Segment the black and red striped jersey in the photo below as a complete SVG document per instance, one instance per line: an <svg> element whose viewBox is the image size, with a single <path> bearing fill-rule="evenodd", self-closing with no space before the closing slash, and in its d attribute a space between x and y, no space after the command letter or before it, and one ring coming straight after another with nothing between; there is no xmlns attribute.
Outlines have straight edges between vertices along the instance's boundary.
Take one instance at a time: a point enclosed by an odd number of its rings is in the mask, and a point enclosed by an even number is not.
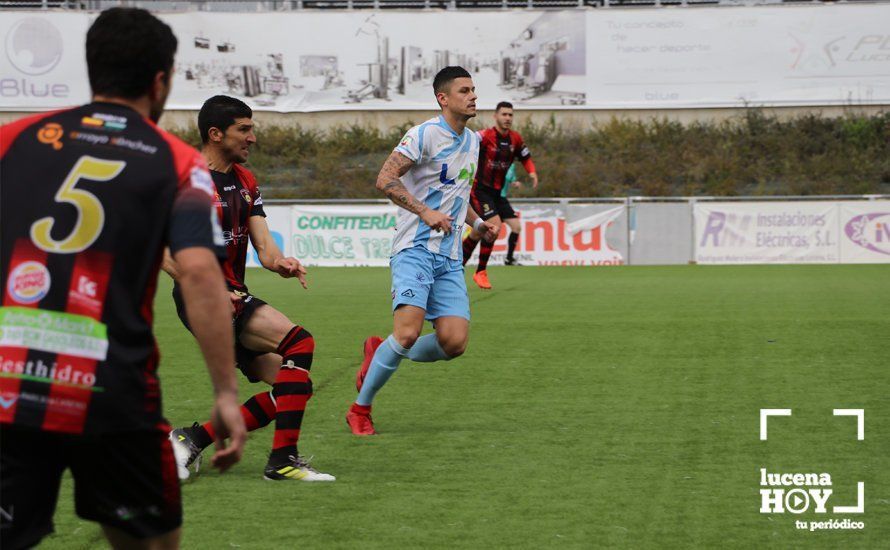
<svg viewBox="0 0 890 550"><path fill-rule="evenodd" d="M234 164L228 173L210 171L216 188L216 207L221 223L226 249L226 258L222 264L223 273L231 290L247 291L245 280L245 272L249 235L249 219L252 215L265 217L262 198L255 177L249 170L238 164Z"/></svg>
<svg viewBox="0 0 890 550"><path fill-rule="evenodd" d="M163 251L166 245L174 252L194 246L213 248L222 244L222 234L212 205L213 185L204 160L196 150L162 130L135 111L123 105L97 102L73 109L34 116L0 127L0 286L3 295L0 310L0 422L47 431L74 433L100 433L154 429L162 419L158 366L159 356L152 329L154 295Z"/></svg>
<svg viewBox="0 0 890 550"><path fill-rule="evenodd" d="M506 173L516 159L525 162L531 158L531 153L518 132L510 130L505 134L501 134L495 126L477 132L480 139L480 145L479 160L474 185L482 185L500 191L504 185Z"/></svg>

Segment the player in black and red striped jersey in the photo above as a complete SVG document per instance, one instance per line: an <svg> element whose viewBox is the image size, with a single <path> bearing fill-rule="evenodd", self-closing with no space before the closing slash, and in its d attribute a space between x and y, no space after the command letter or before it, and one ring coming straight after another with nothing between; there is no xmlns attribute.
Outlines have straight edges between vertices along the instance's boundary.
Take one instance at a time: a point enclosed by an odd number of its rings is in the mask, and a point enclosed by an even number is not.
<svg viewBox="0 0 890 550"><path fill-rule="evenodd" d="M238 460L246 433L237 405L237 383L228 366L233 359L231 332L225 319L229 304L216 253L222 242L217 218L212 209L212 181L200 153L156 126L169 90L177 41L170 28L144 10L115 8L101 13L87 33L86 50L93 101L81 107L30 117L0 128L0 287L3 291L0 318L0 546L5 549L32 547L53 529L52 518L64 469L72 469L77 515L100 523L113 547L178 547L182 513L175 459L161 412L158 351L152 332L153 300L164 248L168 245L182 270L182 290L217 393L214 415L219 429L232 435L232 445L216 455L223 469Z"/></svg>
<svg viewBox="0 0 890 550"><path fill-rule="evenodd" d="M276 420L272 450L264 472L265 478L275 480L334 481L334 476L316 471L299 455L297 446L306 405L313 392L310 375L315 341L306 329L291 322L286 316L250 293L245 283L245 273L248 239L252 242L262 266L286 278L296 277L306 289L305 270L297 259L284 256L274 241L267 224L260 192L254 175L243 166L256 139L251 108L239 99L223 96L215 96L206 101L199 114L198 125L203 143L202 152L208 163L216 190L216 205L220 216L227 249L223 269L231 296L237 365L251 382L263 381L272 386L272 391L255 394L241 408L248 430L256 430ZM201 452L214 440L215 432L210 422L174 430L171 435L176 451L180 477L184 479L190 476L189 466L199 467ZM188 327L187 311L183 306L177 283L173 290L180 319ZM166 261L164 268L174 279L179 279L175 262Z"/></svg>
<svg viewBox="0 0 890 550"><path fill-rule="evenodd" d="M505 261L505 265L517 265L514 255L521 228L517 215L502 191L506 183L506 175L515 160L519 160L528 173L534 189L538 187L538 176L529 150L519 133L511 130L514 116L512 103L504 101L497 104L494 116L495 126L478 132L480 139L480 148L479 163L471 194L471 205L480 217L496 226L499 234L502 222L506 222L512 231L508 239L508 251ZM493 241L483 240L480 249L479 261L473 280L481 289L492 289L487 274L487 264L493 248ZM483 235L479 232L473 230L463 241L463 260L466 264Z"/></svg>

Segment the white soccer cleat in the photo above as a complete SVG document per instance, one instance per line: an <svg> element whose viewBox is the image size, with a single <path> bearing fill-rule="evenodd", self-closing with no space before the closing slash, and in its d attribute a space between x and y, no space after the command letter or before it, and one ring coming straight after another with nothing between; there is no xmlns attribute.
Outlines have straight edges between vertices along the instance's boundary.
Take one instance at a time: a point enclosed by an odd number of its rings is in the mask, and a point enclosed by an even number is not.
<svg viewBox="0 0 890 550"><path fill-rule="evenodd" d="M187 431L187 427L171 430L169 437L173 448L177 469L178 478L182 481L189 479L191 473L188 466L193 466L194 473L198 473L202 460L201 450L192 440Z"/></svg>
<svg viewBox="0 0 890 550"><path fill-rule="evenodd" d="M309 465L309 460L302 457L289 456L287 461L274 465L268 463L263 474L266 480L280 481L278 480L292 480L308 482L334 482L336 478L332 475L320 472Z"/></svg>

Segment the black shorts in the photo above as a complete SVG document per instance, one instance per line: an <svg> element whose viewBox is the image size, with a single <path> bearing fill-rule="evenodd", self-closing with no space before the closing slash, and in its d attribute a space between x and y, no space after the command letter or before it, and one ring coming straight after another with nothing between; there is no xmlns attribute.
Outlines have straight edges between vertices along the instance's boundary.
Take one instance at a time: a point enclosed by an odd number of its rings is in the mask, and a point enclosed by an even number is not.
<svg viewBox="0 0 890 550"><path fill-rule="evenodd" d="M500 191L480 185L477 185L472 188L471 195L471 204L474 210L483 220L487 220L497 215L503 220L518 217L514 211L508 200L500 195Z"/></svg>
<svg viewBox="0 0 890 550"><path fill-rule="evenodd" d="M250 382L255 383L262 380L249 374L249 367L253 360L267 353L248 349L240 343L240 336L249 319L259 307L266 304L266 302L246 292L232 291L243 295L240 301L236 304L232 322L234 332L236 365ZM185 327L191 332L191 329L186 316L184 302L178 285L174 285L173 296L178 316Z"/></svg>
<svg viewBox="0 0 890 550"><path fill-rule="evenodd" d="M3 424L0 428L0 545L5 550L32 547L53 531L53 520L63 472L70 467L74 480L75 511L79 517L119 529L133 537L141 539L163 535L180 527L182 520L180 486L172 447L168 437L169 426L164 425L153 431L91 435L76 435L37 431Z"/></svg>

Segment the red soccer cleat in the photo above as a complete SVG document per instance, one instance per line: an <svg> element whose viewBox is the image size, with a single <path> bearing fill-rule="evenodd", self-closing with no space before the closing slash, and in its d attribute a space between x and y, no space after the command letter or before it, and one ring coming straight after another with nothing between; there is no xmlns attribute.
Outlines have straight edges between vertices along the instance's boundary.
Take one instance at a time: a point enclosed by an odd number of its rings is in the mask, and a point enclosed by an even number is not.
<svg viewBox="0 0 890 550"><path fill-rule="evenodd" d="M364 358L360 368L356 376L356 387L357 391L360 391L377 348L382 344L383 340L379 337L375 336L371 336L366 339L364 343L363 350Z"/></svg>
<svg viewBox="0 0 890 550"><path fill-rule="evenodd" d="M346 421L350 429L353 434L362 436L367 435L377 435L370 414L371 406L362 406L354 403L350 408L346 416Z"/></svg>
<svg viewBox="0 0 890 550"><path fill-rule="evenodd" d="M490 290L492 287L490 283L487 275L487 271L477 271L473 276L473 280L481 289L486 290Z"/></svg>

